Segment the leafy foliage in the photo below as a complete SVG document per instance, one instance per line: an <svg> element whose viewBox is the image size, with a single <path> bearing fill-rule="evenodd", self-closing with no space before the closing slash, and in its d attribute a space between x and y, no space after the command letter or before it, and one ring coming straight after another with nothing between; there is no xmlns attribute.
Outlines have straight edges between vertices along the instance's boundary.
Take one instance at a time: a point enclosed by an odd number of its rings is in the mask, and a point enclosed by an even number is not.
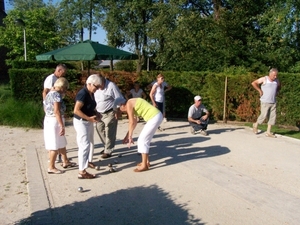
<svg viewBox="0 0 300 225"><path fill-rule="evenodd" d="M11 64L12 60L24 60L24 28L26 33L26 38L27 60L34 60L36 55L50 50L56 49L59 45L61 38L57 33L57 29L54 16L49 13L50 8L44 7L40 8L33 9L26 11L12 10L7 16L4 20L4 27L0 27L0 34L2 38L0 40L0 46L5 46L9 50L7 56L8 54L9 59L7 60L7 64ZM15 22L16 18L20 18L25 22L25 27L16 26Z"/></svg>

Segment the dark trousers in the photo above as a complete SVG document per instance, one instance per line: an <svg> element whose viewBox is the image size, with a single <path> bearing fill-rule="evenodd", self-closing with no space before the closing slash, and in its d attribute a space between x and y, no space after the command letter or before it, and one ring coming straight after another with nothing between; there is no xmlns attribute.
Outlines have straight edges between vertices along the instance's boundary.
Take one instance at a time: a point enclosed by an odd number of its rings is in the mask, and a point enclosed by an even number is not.
<svg viewBox="0 0 300 225"><path fill-rule="evenodd" d="M200 119L200 122L202 123L199 124L191 122L188 123L193 127L195 131L204 130L206 130L208 126L209 118L206 120L201 119L201 118L197 118L196 120L199 120Z"/></svg>

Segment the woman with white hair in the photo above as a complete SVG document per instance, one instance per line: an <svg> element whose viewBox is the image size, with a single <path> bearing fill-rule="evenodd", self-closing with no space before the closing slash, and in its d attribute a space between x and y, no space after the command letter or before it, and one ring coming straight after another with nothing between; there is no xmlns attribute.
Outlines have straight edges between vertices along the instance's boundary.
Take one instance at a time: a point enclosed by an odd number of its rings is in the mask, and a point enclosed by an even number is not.
<svg viewBox="0 0 300 225"><path fill-rule="evenodd" d="M101 87L102 81L98 74L93 74L88 77L86 81L86 85L77 93L75 100L73 124L77 134L78 154L78 162L79 168L78 179L92 179L96 177L96 175L88 173L86 170L88 167L95 168L95 166L92 162L94 149L94 128L93 124L100 120L100 114L95 110L96 106L96 102L94 97L94 93Z"/></svg>
<svg viewBox="0 0 300 225"><path fill-rule="evenodd" d="M61 77L56 80L53 87L50 91L46 96L44 102L45 117L44 120L44 135L45 147L49 152L49 159L48 174L60 174L64 172L55 167L55 161L58 151L62 156L63 162L62 167L65 168L72 167L76 166L76 163L69 162L66 151L66 147L67 143L65 135L65 125L64 114L66 107L63 101L63 98L69 86L68 82L65 78Z"/></svg>
<svg viewBox="0 0 300 225"><path fill-rule="evenodd" d="M128 116L129 124L128 132L127 133L123 140L124 145L126 142L129 148L133 142L133 131L137 125L138 117L142 117L146 122L146 123L138 138L138 152L141 153L142 158L142 162L138 164L136 169L133 170L136 172L140 172L148 170L150 168L149 155L149 151L150 143L157 129L163 120L163 116L161 112L155 107L142 98L132 98L127 101L122 98L117 98L114 103L114 109L118 108L122 112L126 112Z"/></svg>

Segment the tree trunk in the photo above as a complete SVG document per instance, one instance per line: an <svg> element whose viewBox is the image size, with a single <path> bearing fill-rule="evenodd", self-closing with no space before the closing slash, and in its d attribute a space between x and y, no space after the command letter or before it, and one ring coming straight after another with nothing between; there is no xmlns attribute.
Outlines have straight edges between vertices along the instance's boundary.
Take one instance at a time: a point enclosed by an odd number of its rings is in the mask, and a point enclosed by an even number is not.
<svg viewBox="0 0 300 225"><path fill-rule="evenodd" d="M222 1L220 0L213 0L214 10L214 18L215 20L219 20L220 18L220 10L222 3Z"/></svg>

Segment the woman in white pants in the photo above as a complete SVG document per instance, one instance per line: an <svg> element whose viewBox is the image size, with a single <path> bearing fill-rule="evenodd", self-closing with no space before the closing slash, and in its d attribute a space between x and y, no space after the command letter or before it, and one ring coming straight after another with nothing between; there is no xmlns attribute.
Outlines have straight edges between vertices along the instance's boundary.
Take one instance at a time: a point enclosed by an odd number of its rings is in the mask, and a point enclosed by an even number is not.
<svg viewBox="0 0 300 225"><path fill-rule="evenodd" d="M78 179L91 179L96 177L96 175L88 173L86 170L88 167L95 168L95 165L92 163L94 147L94 123L100 119L100 114L95 110L96 106L96 102L94 97L94 93L101 87L102 82L100 78L97 74L93 74L88 77L86 84L77 94L75 100L73 124L77 134L78 154L78 164L79 168Z"/></svg>
<svg viewBox="0 0 300 225"><path fill-rule="evenodd" d="M153 137L155 132L158 128L163 120L163 116L161 112L155 107L142 98L132 98L127 101L122 98L117 98L114 103L114 109L119 108L121 112L126 112L128 116L129 124L128 132L127 133L123 140L124 145L126 142L129 148L133 142L133 131L137 125L138 117L142 117L146 122L146 124L140 134L138 140L138 152L141 153L142 158L142 162L137 165L137 168L134 169L135 172L140 172L148 170L150 168L149 155L149 151L150 143Z"/></svg>

